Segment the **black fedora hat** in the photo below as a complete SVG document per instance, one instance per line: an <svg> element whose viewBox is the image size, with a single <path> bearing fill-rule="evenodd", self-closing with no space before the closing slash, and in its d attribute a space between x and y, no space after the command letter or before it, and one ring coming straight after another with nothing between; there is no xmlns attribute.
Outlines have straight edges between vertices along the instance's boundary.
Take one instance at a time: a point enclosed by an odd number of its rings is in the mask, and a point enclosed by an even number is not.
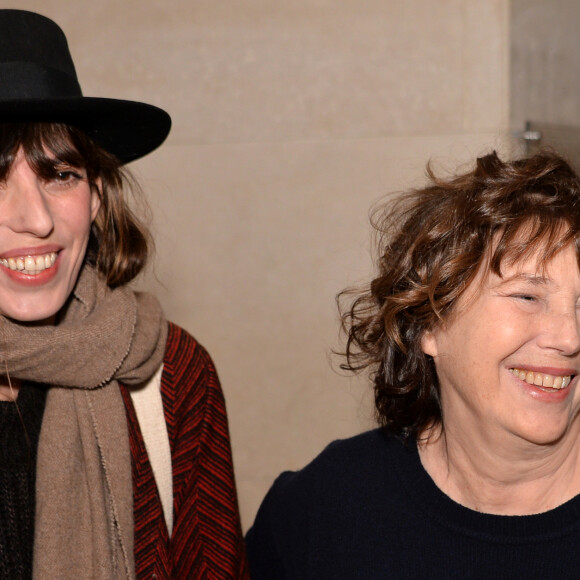
<svg viewBox="0 0 580 580"><path fill-rule="evenodd" d="M116 156L124 163L140 158L157 148L166 138L171 127L171 117L160 108L140 102L83 96L65 35L55 22L39 14L22 10L0 9L0 122L30 122L43 121L67 123L83 130L99 145Z"/></svg>

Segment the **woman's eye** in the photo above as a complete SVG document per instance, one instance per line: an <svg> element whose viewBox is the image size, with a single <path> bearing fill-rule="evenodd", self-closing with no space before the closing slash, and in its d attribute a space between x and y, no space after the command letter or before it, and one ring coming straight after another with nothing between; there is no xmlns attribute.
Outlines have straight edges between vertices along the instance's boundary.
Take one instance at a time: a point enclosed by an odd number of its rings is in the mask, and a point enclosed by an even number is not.
<svg viewBox="0 0 580 580"><path fill-rule="evenodd" d="M524 294L518 294L520 295L515 295L514 297L523 301L530 302L537 300L537 297L532 295Z"/></svg>
<svg viewBox="0 0 580 580"><path fill-rule="evenodd" d="M66 188L74 187L77 183L85 178L84 172L74 169L58 169L55 171L52 178L49 178L46 182L46 186L49 190L52 189L59 190Z"/></svg>
<svg viewBox="0 0 580 580"><path fill-rule="evenodd" d="M65 170L61 171L58 171L55 176L58 181L64 182L72 180L82 179L82 175L75 171L69 170Z"/></svg>

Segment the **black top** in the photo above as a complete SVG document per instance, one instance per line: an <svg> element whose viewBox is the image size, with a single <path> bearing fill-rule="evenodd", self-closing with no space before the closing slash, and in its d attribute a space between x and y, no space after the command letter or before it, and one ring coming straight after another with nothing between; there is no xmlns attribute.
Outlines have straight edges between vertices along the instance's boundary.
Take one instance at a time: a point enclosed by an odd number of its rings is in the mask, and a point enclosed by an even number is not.
<svg viewBox="0 0 580 580"><path fill-rule="evenodd" d="M529 516L506 516L483 514L459 505L439 490L422 466L415 443L406 448L398 441L375 430L347 440L334 442L309 465L300 471L283 473L276 481L262 504L254 526L247 534L247 546L253 580L398 579L516 579L535 580L580 578L580 495L547 513Z"/></svg>
<svg viewBox="0 0 580 580"><path fill-rule="evenodd" d="M0 401L0 578L13 580L28 579L32 577L32 554L34 526L36 458L38 442L45 402L46 388L25 384L19 391L17 403Z"/></svg>

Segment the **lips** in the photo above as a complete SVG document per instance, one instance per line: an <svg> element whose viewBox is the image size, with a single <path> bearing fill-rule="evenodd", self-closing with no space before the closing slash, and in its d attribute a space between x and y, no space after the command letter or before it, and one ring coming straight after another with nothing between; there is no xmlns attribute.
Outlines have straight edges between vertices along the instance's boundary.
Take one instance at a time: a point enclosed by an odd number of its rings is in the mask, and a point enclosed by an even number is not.
<svg viewBox="0 0 580 580"><path fill-rule="evenodd" d="M47 252L49 253L33 256L27 256L4 258L0 258L0 264L5 267L13 271L17 271L29 275L37 275L49 268L54 266L57 256L57 252Z"/></svg>
<svg viewBox="0 0 580 580"><path fill-rule="evenodd" d="M513 368L509 370L517 377L531 385L558 390L565 389L570 383L573 375L556 375L531 371L523 369Z"/></svg>

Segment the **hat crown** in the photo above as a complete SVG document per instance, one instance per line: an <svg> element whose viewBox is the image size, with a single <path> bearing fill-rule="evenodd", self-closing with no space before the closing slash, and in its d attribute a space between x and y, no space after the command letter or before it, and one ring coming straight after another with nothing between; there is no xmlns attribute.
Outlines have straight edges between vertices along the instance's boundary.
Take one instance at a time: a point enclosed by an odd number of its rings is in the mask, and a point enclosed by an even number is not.
<svg viewBox="0 0 580 580"><path fill-rule="evenodd" d="M20 98L41 98L75 96L81 96L82 92L78 83L75 69L64 33L55 22L39 14L21 10L6 9L0 11L0 100Z"/></svg>
<svg viewBox="0 0 580 580"><path fill-rule="evenodd" d="M0 10L0 62L32 62L50 68L55 68L71 76L76 77L75 69L64 33L56 23L43 15L28 11L11 9Z"/></svg>
<svg viewBox="0 0 580 580"><path fill-rule="evenodd" d="M67 124L79 128L103 148L116 156L123 163L137 159L151 152L165 140L171 127L171 118L164 110L145 103L107 98L83 97L65 34L57 24L47 17L30 11L13 9L0 9L0 123L13 122L51 122Z"/></svg>

